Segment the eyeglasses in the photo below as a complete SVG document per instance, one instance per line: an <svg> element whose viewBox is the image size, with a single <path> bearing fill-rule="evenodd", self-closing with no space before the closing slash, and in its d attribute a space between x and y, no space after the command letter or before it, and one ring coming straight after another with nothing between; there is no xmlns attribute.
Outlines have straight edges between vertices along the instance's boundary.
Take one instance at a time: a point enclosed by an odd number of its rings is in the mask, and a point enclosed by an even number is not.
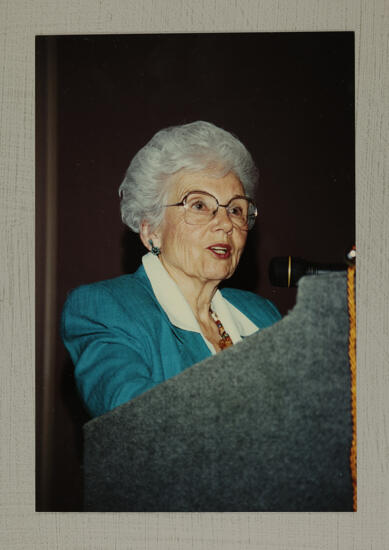
<svg viewBox="0 0 389 550"><path fill-rule="evenodd" d="M214 218L218 211L219 207L224 207L232 223L237 227L244 230L250 230L254 226L257 214L257 209L253 200L244 196L235 196L225 205L220 204L214 196L204 191L190 191L179 203L164 205L165 207L184 206L184 218L185 222L191 225L200 225L209 223Z"/></svg>

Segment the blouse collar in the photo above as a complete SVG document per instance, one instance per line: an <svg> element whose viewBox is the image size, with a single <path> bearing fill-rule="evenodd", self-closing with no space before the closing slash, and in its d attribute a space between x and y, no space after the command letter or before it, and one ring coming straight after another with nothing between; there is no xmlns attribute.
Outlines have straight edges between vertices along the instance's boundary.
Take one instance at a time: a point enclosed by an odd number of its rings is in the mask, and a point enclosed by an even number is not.
<svg viewBox="0 0 389 550"><path fill-rule="evenodd" d="M156 256L149 252L143 256L142 261L145 270L157 299L173 325L184 330L200 333L205 341L212 354L216 352L213 346L204 336L189 304L176 283L168 273L161 262ZM248 336L258 330L257 326L241 312L224 298L219 290L217 290L212 300L211 305L212 309L216 312L221 322L234 344L238 342L244 337Z"/></svg>

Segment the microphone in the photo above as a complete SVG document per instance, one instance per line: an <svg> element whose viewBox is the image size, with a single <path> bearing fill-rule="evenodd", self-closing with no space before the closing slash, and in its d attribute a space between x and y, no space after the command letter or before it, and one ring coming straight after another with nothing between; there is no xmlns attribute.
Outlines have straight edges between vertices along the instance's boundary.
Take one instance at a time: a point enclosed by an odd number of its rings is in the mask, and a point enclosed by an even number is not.
<svg viewBox="0 0 389 550"><path fill-rule="evenodd" d="M269 278L272 285L280 287L296 287L298 281L302 276L309 275L316 275L325 273L331 271L341 271L346 270L348 266L347 263L330 263L326 264L309 262L303 259L290 256L285 257L275 257L270 261L269 268Z"/></svg>

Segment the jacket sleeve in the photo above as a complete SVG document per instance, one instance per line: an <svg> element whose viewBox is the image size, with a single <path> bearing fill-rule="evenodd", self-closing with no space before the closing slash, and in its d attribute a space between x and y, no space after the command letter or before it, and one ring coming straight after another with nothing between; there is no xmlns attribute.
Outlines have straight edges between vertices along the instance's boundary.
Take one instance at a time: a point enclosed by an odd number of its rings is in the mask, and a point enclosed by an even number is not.
<svg viewBox="0 0 389 550"><path fill-rule="evenodd" d="M88 410L92 416L98 416L124 403L145 392L156 384L152 378L151 360L147 348L146 332L141 323L132 323L125 314L120 303L105 289L97 285L86 285L75 290L69 295L63 310L61 324L61 336L74 364L77 387Z"/></svg>

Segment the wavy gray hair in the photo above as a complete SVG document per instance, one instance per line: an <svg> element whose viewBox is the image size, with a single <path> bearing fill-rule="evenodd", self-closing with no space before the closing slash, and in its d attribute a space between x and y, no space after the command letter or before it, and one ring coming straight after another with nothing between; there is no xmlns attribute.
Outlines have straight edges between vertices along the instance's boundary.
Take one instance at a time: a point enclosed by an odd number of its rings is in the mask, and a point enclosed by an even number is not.
<svg viewBox="0 0 389 550"><path fill-rule="evenodd" d="M222 177L231 171L238 177L247 196L253 196L258 179L258 171L250 154L242 143L234 135L208 122L198 121L184 125L168 127L157 132L152 138L133 158L119 189L121 215L124 223L135 232L139 232L142 221L148 222L152 230L156 229L162 221L164 213L163 205L166 201L172 178L179 171L195 172L207 170L211 176Z"/></svg>

